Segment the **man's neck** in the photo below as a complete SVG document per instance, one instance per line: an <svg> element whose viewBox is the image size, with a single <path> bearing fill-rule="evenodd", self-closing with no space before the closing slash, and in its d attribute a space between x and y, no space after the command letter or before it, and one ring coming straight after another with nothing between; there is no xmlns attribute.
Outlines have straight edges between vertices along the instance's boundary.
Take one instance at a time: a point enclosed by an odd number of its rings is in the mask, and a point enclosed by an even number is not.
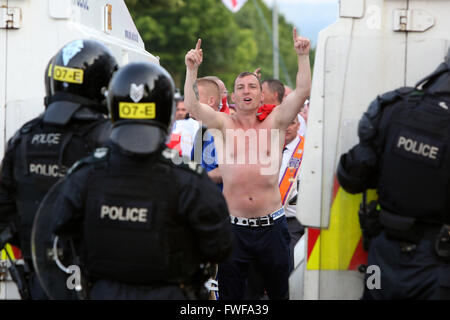
<svg viewBox="0 0 450 320"><path fill-rule="evenodd" d="M290 141L286 140L285 141L285 145L287 146L288 145L298 137L296 135L295 137L289 140Z"/></svg>
<svg viewBox="0 0 450 320"><path fill-rule="evenodd" d="M250 128L255 126L258 121L257 117L256 116L257 109L253 109L255 110L237 110L235 116L239 123L244 127Z"/></svg>

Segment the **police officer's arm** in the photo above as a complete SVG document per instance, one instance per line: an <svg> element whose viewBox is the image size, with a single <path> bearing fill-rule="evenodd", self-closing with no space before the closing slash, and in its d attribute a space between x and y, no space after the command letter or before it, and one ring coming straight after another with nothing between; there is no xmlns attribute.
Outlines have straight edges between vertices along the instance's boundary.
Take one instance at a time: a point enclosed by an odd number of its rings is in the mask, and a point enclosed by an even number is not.
<svg viewBox="0 0 450 320"><path fill-rule="evenodd" d="M337 170L337 178L341 186L348 192L353 194L362 192L367 189L376 187L376 175L378 160L376 152L379 138L378 133L378 127L382 114L380 97L377 97L371 104L368 109L363 115L359 123L358 130L358 134L360 142L347 152L341 156Z"/></svg>
<svg viewBox="0 0 450 320"><path fill-rule="evenodd" d="M223 128L224 118L227 114L214 111L210 106L200 103L197 82L198 69L203 60L203 53L201 47L201 39L198 39L195 49L191 49L185 56L186 72L186 78L184 90L185 100L184 100L186 108L191 116L200 121L207 127L221 130Z"/></svg>
<svg viewBox="0 0 450 320"><path fill-rule="evenodd" d="M191 175L190 179L185 179L179 182L180 189L179 212L185 216L196 237L198 247L202 258L206 259L208 262L217 263L226 259L232 250L232 238L230 220L228 209L224 198L219 188L209 179L204 171L203 171L200 177Z"/></svg>
<svg viewBox="0 0 450 320"><path fill-rule="evenodd" d="M341 156L338 166L337 173L337 178L341 186L348 192L354 194L362 192L367 189L377 187L374 183L375 174L375 170L377 162L376 156L371 147L362 144L358 144Z"/></svg>
<svg viewBox="0 0 450 320"><path fill-rule="evenodd" d="M310 47L310 40L299 36L298 37L296 27L293 31L294 48L298 57L298 69L296 79L296 86L293 92L286 97L278 107L274 109L272 113L268 117L275 119L275 126L278 128L287 128L288 126L297 115L310 93L311 87L311 76L309 55Z"/></svg>
<svg viewBox="0 0 450 320"><path fill-rule="evenodd" d="M6 228L12 226L13 229L17 229L19 222L19 218L14 197L14 186L15 186L13 173L14 169L13 162L14 144L13 142L14 136L9 142L0 170L0 232ZM17 232L12 240L11 238L8 242L14 245L19 245L19 240Z"/></svg>
<svg viewBox="0 0 450 320"><path fill-rule="evenodd" d="M54 222L52 228L53 233L60 236L75 237L82 235L83 217L83 209L85 202L85 187L87 184L88 174L89 172L87 168L82 168L77 171L65 177L61 188L55 191L59 193L52 208L54 212Z"/></svg>

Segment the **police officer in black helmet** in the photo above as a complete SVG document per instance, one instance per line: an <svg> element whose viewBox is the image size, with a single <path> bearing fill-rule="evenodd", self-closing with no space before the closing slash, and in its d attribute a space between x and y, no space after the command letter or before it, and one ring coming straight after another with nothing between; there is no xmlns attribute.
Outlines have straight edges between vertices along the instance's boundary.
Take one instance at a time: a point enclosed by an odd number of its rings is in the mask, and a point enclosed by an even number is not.
<svg viewBox="0 0 450 320"><path fill-rule="evenodd" d="M36 211L41 200L56 181L65 175L66 171L79 159L88 155L97 147L101 146L108 136L111 129L110 123L106 117L107 111L103 90L105 90L113 73L117 68L117 63L110 50L100 43L92 40L76 40L67 44L49 61L44 74L46 95L44 99L45 110L41 115L22 126L9 141L2 165L0 187L0 231L5 231L1 246L7 241L20 247L28 270L21 272L22 280L16 278L23 299L45 299L46 297L34 274L31 261L30 242L31 228ZM29 287L25 286L28 281Z"/></svg>
<svg viewBox="0 0 450 320"><path fill-rule="evenodd" d="M450 49L444 63L440 64L436 70L413 88L400 88L377 97L371 104L359 123L358 133L360 142L349 151L341 156L337 172L338 181L344 189L351 193L359 193L368 188L377 188L379 197L379 209L372 205L368 221L360 220L361 224L372 237L369 247L368 265L377 265L380 269L379 289L375 286L366 287L363 298L368 299L450 299L450 105Z"/></svg>
<svg viewBox="0 0 450 320"><path fill-rule="evenodd" d="M151 63L141 62L129 64L119 70L110 82L107 99L113 125L111 136L105 147L96 150L92 156L81 160L71 168L56 198L54 208L57 215L52 229L58 237L78 239L82 275L86 282L85 288L90 299L201 299L200 292L207 277L197 276L206 272L201 266L220 262L228 256L232 248L228 209L223 196L199 165L193 163L181 164L176 151L165 148L167 132L174 115L174 84L170 75L162 67Z"/></svg>

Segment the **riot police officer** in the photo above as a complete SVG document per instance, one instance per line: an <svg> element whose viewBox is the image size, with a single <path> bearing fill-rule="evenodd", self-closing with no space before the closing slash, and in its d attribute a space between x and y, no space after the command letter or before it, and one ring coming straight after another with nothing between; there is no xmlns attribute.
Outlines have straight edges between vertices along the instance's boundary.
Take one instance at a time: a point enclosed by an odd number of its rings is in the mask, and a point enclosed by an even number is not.
<svg viewBox="0 0 450 320"><path fill-rule="evenodd" d="M338 181L344 189L351 193L359 193L368 188L376 188L378 192L378 206L371 206L375 213L378 221L361 222L362 226L370 225L368 233L373 235L369 245L368 264L378 266L380 278L379 286L370 289L366 286L363 299L450 299L450 228L450 80L450 49L445 61L432 73L414 87L400 88L377 97L371 104L359 123L358 132L360 143L341 156L337 172ZM381 232L374 232L378 227Z"/></svg>
<svg viewBox="0 0 450 320"><path fill-rule="evenodd" d="M171 77L164 68L152 63L141 62L129 64L118 71L111 80L107 95L107 102L113 124L111 136L104 148L97 149L92 156L82 159L73 166L57 192L53 207L56 218L52 228L55 234L63 239L73 239L79 253L84 286L90 299L197 299L207 277L198 276L205 272L200 266L217 263L225 259L230 253L232 246L228 209L224 197L200 166L193 163L182 164L176 151L165 148L167 133L174 116L174 84Z"/></svg>
<svg viewBox="0 0 450 320"><path fill-rule="evenodd" d="M119 67L110 50L95 40L76 40L65 45L49 62L44 75L46 96L44 100L45 110L41 115L22 126L9 141L2 165L0 188L0 224L18 232L8 232L12 235L16 234L16 239L9 239L11 243L19 246L29 271L24 273L29 279L29 295L34 299L44 299L45 295L35 277L31 261L30 242L31 228L39 203L53 184L65 174L67 170L78 160L86 156L106 141L111 129L110 121L106 118L107 110L104 93L113 73ZM27 298L27 288L20 288L22 298Z"/></svg>

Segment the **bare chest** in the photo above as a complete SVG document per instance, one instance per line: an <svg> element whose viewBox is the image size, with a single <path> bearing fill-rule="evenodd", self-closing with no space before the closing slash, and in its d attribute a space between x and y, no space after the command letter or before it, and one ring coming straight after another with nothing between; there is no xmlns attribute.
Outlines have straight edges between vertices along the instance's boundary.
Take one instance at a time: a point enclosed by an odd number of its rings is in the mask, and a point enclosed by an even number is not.
<svg viewBox="0 0 450 320"><path fill-rule="evenodd" d="M283 144L284 134L281 130L272 128L267 125L261 124L251 128L245 128L237 126L231 126L223 130L220 139L214 138L221 141L215 146L220 149L219 153L222 157L222 164L229 165L255 165L262 166L269 165L275 158L279 158Z"/></svg>

